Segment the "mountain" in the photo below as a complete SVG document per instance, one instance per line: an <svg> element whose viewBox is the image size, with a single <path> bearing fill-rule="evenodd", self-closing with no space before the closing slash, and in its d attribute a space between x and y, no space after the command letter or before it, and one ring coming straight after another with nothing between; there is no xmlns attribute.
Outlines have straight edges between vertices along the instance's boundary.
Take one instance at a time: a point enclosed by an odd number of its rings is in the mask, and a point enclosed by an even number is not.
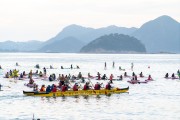
<svg viewBox="0 0 180 120"><path fill-rule="evenodd" d="M75 53L79 52L79 50L86 44L77 39L73 37L67 37L63 39L58 41L53 41L50 43L42 47L42 48L37 51L42 52L54 52L69 53Z"/></svg>
<svg viewBox="0 0 180 120"><path fill-rule="evenodd" d="M84 27L78 25L72 24L74 25L70 25L66 27L59 33L54 37L47 41L45 44L48 44L54 41L58 41L62 39L70 36L75 38L83 42L88 43L93 40L103 35L107 34L116 33L123 34L127 34L127 35L132 33L136 30L138 29L136 28L130 28L120 27L114 26L114 25L102 28L97 29Z"/></svg>
<svg viewBox="0 0 180 120"><path fill-rule="evenodd" d="M127 36L129 35L117 34L117 33L115 34L105 35L98 38L94 40L85 46L79 51L82 53L145 53L146 51L145 47L140 41L133 37Z"/></svg>
<svg viewBox="0 0 180 120"><path fill-rule="evenodd" d="M5 51L11 52L15 51L16 52L27 52L36 50L40 48L43 43L43 42L38 41L34 40L30 40L32 41L24 42L16 42L10 41L0 42L0 46L1 50L0 51L6 52Z"/></svg>
<svg viewBox="0 0 180 120"><path fill-rule="evenodd" d="M135 31L132 35L133 36L142 41L145 45L148 53L154 53L165 52L176 53L180 53L180 23L179 23L170 17L163 15L165 16L161 16L142 25L139 29Z"/></svg>
<svg viewBox="0 0 180 120"><path fill-rule="evenodd" d="M46 52L79 52L79 51L83 46L81 45L84 45L97 38L103 35L113 33L117 33L130 34L134 32L138 28L127 28L123 27L111 26L106 27L97 29L84 27L77 25L74 24L66 27L59 33L54 37L44 43L42 48L37 51ZM73 48L68 47L66 49L67 43L70 44L69 40L70 41L75 45L70 46ZM62 46L60 47L56 47L58 46ZM65 41L68 40L67 42ZM64 46L61 45L66 45ZM53 46L54 45L56 46ZM46 49L47 48L49 49Z"/></svg>

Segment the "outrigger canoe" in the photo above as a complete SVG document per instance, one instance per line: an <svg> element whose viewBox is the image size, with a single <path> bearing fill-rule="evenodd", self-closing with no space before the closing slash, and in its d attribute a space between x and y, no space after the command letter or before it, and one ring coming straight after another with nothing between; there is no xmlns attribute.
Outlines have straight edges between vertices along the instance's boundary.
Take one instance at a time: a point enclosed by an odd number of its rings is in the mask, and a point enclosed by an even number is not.
<svg viewBox="0 0 180 120"><path fill-rule="evenodd" d="M129 88L129 87L125 88L114 88L110 90L105 89L99 90L80 90L76 91L70 90L63 92L59 91L55 92L48 92L50 93L45 92L41 92L27 91L23 91L23 95L24 94L28 96L34 96L49 97L57 97L70 96L85 95L103 95L116 94L128 92Z"/></svg>

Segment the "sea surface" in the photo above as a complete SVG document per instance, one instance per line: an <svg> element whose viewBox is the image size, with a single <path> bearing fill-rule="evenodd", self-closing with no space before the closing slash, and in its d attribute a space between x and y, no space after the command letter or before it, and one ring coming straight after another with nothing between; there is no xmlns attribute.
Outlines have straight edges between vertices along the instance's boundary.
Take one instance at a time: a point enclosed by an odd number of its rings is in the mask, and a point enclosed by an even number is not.
<svg viewBox="0 0 180 120"><path fill-rule="evenodd" d="M177 77L177 70L180 69L180 54L71 54L49 53L0 53L0 64L4 70L0 70L0 82L3 86L0 92L0 120L32 120L34 115L34 119L49 120L96 120L157 120L180 120L180 80L176 79L177 80L165 79L164 77L166 73L172 74L174 72ZM133 71L138 74L141 72L147 77L150 73L154 81L143 84L136 84L132 85L127 82L131 78L126 78L122 81L114 81L112 86L122 88L130 86L129 93L117 94L113 94L109 96L104 95L96 96L95 95L86 97L81 96L75 97L55 97L57 98L49 97L36 97L23 95L23 90L33 90L23 85L29 81L27 79L23 81L3 78L5 73L12 69L17 69L20 73L24 71L27 73L31 70L36 71L34 67L37 64L41 65L39 71L43 71L43 67L47 68L51 65L58 69L47 69L47 75L54 73L58 76L58 74L70 74L77 75L80 71L86 78L88 73L96 77L98 71L102 74L107 74L108 78L112 73L115 78L125 72L119 70L119 66L124 69L125 69L128 75L132 75ZM35 79L35 82L40 86L43 84L47 85L49 84L58 83L58 81L52 82L46 81L48 80ZM60 67L69 68L71 64L75 67L78 65L80 69L60 69ZM135 64L133 70L131 70L131 63ZM107 68L105 71L104 66L105 61L107 64ZM105 84L109 81L98 81ZM112 67L113 60L115 63L115 68ZM147 78L137 78L143 81ZM98 82L95 80L90 80L94 83ZM16 62L18 62L19 66L15 66Z"/></svg>

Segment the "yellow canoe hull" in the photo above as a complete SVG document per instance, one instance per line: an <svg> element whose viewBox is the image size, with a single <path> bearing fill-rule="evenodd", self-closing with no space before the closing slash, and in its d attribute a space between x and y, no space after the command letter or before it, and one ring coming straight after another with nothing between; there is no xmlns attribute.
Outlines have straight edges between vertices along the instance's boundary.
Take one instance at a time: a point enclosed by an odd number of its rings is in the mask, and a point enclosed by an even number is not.
<svg viewBox="0 0 180 120"><path fill-rule="evenodd" d="M60 91L47 93L45 92L29 92L23 91L23 95L24 94L28 96L35 96L50 97L56 97L71 96L86 95L103 95L116 94L128 92L129 88L128 86L127 88L123 88L123 89L116 88L109 90L104 89L100 90L84 90L74 91L70 90L63 92Z"/></svg>

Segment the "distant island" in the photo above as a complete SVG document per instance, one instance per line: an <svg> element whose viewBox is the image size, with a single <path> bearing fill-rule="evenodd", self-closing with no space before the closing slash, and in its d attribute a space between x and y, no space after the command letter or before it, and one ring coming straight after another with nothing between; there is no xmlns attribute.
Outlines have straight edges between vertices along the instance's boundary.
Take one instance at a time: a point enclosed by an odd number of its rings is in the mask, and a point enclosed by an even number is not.
<svg viewBox="0 0 180 120"><path fill-rule="evenodd" d="M131 27L132 28L120 27L113 25L96 29L77 25L73 24L66 27L60 32L55 36L45 42L41 42L36 40L25 42L16 42L10 41L0 42L0 52L48 52L67 53L71 53L88 52L89 51L97 53L97 52L118 53L130 52L132 53L136 52L157 53L180 53L180 23L175 20L167 15L163 15L153 20L151 20L145 23L139 28ZM136 39L141 42L135 42L136 47L141 46L138 48L131 47L130 48L131 44L125 45L125 41L115 41L114 35L120 37L123 37L119 35L114 34L121 34L128 35L129 38L125 38L129 40L128 44L132 39L132 38ZM94 44L93 40L100 42L96 45L100 47L99 49L92 45ZM104 44L104 49L100 44L102 39L107 40ZM91 46L96 49L96 51L91 49L90 50ZM107 47L110 45L111 49ZM111 36L113 39L110 39ZM116 47L119 46L120 48Z"/></svg>
<svg viewBox="0 0 180 120"><path fill-rule="evenodd" d="M133 37L127 36L129 35L117 34L117 33L115 34L105 35L98 38L94 40L85 46L79 51L82 53L145 53L146 51L145 47L140 41Z"/></svg>

